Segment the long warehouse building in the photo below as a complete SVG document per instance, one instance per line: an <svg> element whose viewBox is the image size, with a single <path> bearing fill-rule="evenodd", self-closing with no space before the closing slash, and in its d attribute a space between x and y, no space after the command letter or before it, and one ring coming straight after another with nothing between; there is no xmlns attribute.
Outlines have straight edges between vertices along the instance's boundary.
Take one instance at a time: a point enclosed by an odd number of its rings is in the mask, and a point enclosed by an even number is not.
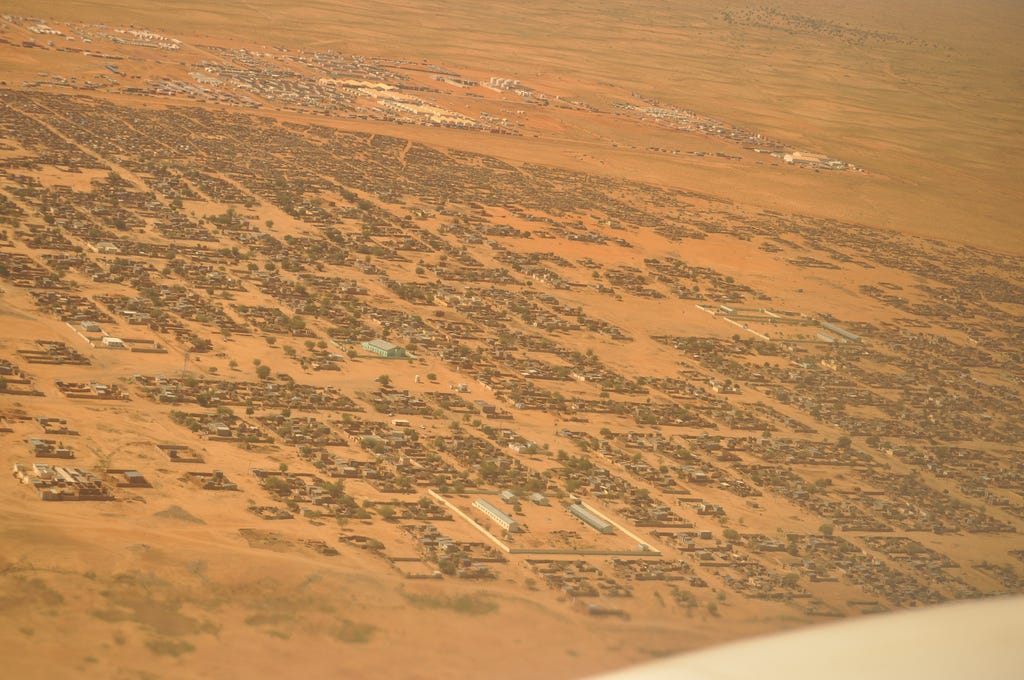
<svg viewBox="0 0 1024 680"><path fill-rule="evenodd" d="M570 512L577 517L596 530L603 534L610 534L614 533L614 528L611 523L599 517L581 504L574 504L569 506Z"/></svg>
<svg viewBox="0 0 1024 680"><path fill-rule="evenodd" d="M521 524L516 520L489 502L483 499L477 499L472 505L482 512L504 529L510 532L518 532L522 530Z"/></svg>

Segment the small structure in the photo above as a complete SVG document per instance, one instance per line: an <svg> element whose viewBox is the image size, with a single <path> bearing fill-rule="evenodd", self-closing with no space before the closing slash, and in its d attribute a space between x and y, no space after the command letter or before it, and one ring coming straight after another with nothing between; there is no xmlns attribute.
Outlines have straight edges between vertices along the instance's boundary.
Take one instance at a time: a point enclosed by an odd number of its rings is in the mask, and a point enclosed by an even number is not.
<svg viewBox="0 0 1024 680"><path fill-rule="evenodd" d="M130 469L111 469L106 471L106 478L118 487L126 487L147 488L152 486L143 474L136 470Z"/></svg>
<svg viewBox="0 0 1024 680"><path fill-rule="evenodd" d="M484 499L478 499L474 501L473 506L482 512L504 529L510 532L518 532L522 531L522 526L519 522Z"/></svg>
<svg viewBox="0 0 1024 680"><path fill-rule="evenodd" d="M92 248L95 252L105 254L116 254L120 252L119 248L115 243L107 241L101 241L91 245Z"/></svg>
<svg viewBox="0 0 1024 680"><path fill-rule="evenodd" d="M402 347L381 339L375 339L370 341L362 343L361 347L366 350L376 354L384 358L401 358L405 357L405 351Z"/></svg>
<svg viewBox="0 0 1024 680"><path fill-rule="evenodd" d="M223 472L219 470L215 470L211 472L188 472L182 479L185 481L190 481L206 490L225 491L238 491L238 486L229 480Z"/></svg>
<svg viewBox="0 0 1024 680"><path fill-rule="evenodd" d="M48 465L36 463L30 467L16 462L13 467L14 476L21 482L33 488L43 501L67 501L112 500L113 496L101 480L90 472L82 469Z"/></svg>
<svg viewBox="0 0 1024 680"><path fill-rule="evenodd" d="M541 493L535 492L530 495L530 501L539 506L549 506L550 504L548 498Z"/></svg>
<svg viewBox="0 0 1024 680"><path fill-rule="evenodd" d="M232 438L233 436L230 426L222 422L216 422L209 424L208 429L209 435L217 438L228 439Z"/></svg>
<svg viewBox="0 0 1024 680"><path fill-rule="evenodd" d="M581 504L573 504L568 507L571 513L602 534L614 534L614 528L611 523L601 518Z"/></svg>
<svg viewBox="0 0 1024 680"><path fill-rule="evenodd" d="M54 458L71 459L75 458L73 451L68 447L64 446L62 442L58 442L53 440L37 438L29 438L29 444L35 456L39 458Z"/></svg>
<svg viewBox="0 0 1024 680"><path fill-rule="evenodd" d="M166 454L170 462L203 463L204 460L202 455L188 446L171 444L156 444L157 448L161 451Z"/></svg>
<svg viewBox="0 0 1024 680"><path fill-rule="evenodd" d="M696 508L698 515L707 516L715 516L724 515L725 512L722 506L715 504L703 503L699 503Z"/></svg>

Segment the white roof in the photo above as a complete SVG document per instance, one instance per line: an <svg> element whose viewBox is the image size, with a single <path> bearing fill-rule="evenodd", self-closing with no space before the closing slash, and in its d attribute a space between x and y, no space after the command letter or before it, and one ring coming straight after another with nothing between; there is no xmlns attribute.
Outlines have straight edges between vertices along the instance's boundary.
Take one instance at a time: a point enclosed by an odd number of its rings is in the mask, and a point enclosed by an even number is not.
<svg viewBox="0 0 1024 680"><path fill-rule="evenodd" d="M385 340L381 339L375 339L365 344L371 345L385 351L397 348L398 346Z"/></svg>

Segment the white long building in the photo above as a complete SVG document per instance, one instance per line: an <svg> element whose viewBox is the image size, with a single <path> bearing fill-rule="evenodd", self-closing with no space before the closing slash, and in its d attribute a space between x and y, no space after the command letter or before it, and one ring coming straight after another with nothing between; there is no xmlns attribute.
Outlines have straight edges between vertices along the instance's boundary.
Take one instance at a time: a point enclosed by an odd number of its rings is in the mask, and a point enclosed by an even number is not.
<svg viewBox="0 0 1024 680"><path fill-rule="evenodd" d="M476 499L472 506L482 512L504 529L510 532L518 532L522 531L522 524L489 502L483 499Z"/></svg>
<svg viewBox="0 0 1024 680"><path fill-rule="evenodd" d="M572 514L602 534L614 534L614 526L609 522L600 517L581 504L574 504L569 506L569 509Z"/></svg>

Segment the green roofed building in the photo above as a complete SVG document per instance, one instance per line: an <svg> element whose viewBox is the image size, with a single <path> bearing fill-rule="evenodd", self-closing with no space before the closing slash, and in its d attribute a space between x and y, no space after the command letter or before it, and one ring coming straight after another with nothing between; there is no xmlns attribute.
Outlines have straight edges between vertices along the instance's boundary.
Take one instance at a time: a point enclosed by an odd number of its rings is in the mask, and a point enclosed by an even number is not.
<svg viewBox="0 0 1024 680"><path fill-rule="evenodd" d="M572 514L602 534L614 534L614 528L612 524L597 516L597 515L581 504L574 504L569 506L569 509Z"/></svg>
<svg viewBox="0 0 1024 680"><path fill-rule="evenodd" d="M362 348L385 358L400 358L405 357L405 351L402 347L381 339L375 339L361 344Z"/></svg>

